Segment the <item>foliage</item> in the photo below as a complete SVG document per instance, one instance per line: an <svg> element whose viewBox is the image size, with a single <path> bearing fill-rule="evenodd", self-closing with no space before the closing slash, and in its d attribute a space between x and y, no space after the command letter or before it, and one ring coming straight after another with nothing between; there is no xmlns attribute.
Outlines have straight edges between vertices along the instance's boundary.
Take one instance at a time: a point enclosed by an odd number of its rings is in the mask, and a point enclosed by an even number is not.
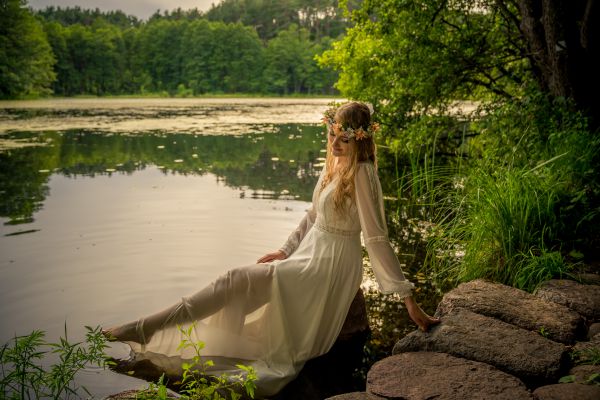
<svg viewBox="0 0 600 400"><path fill-rule="evenodd" d="M140 22L138 18L132 15L127 15L123 12L118 10L103 12L97 8L93 10L89 9L83 9L79 6L67 7L63 8L61 7L49 6L44 9L37 11L37 15L41 16L45 20L49 22L57 22L64 26L79 24L86 26L92 26L100 20L106 23L117 26L124 29L134 26L138 26Z"/></svg>
<svg viewBox="0 0 600 400"><path fill-rule="evenodd" d="M21 0L0 0L0 98L10 98L21 96L47 94L51 83L55 78L55 73L52 68L56 62L41 25L25 7L26 3Z"/></svg>
<svg viewBox="0 0 600 400"><path fill-rule="evenodd" d="M309 92L307 93L324 92L335 82L335 74L325 72L321 73L314 59L316 55L320 54L323 48L321 44L310 40L308 30L299 27L295 24L286 29L279 32L276 37L269 41L265 54L267 67L264 73L266 87L272 92L283 94Z"/></svg>
<svg viewBox="0 0 600 400"><path fill-rule="evenodd" d="M520 170L502 170L498 175L480 170L471 172L466 179L464 188L457 189L447 211L453 217L441 222L430 245L429 261L437 279L449 284L480 278L486 278L531 291L541 282L554 276L567 273L569 268L556 248L557 235L562 226L555 213L558 202L556 187L550 185L535 172Z"/></svg>
<svg viewBox="0 0 600 400"><path fill-rule="evenodd" d="M69 343L65 326L65 335L59 339L59 343L47 343L44 339L45 333L37 329L28 335L15 337L12 344L6 343L0 350L0 397L8 399L38 399L42 398L67 399L80 396L80 389L91 395L84 387L77 387L74 383L75 374L89 365L97 365L104 368L112 363L107 358L105 351L107 347L106 339L102 333L100 327L93 328L86 326L86 334L85 343ZM250 398L254 398L255 383L257 376L252 366L236 365L242 372L237 375L223 375L216 377L208 377L207 370L213 365L211 361L203 361L199 353L205 344L191 341L192 326L185 330L180 328L184 336L179 348L192 348L195 353L191 363L183 365L183 379L180 386L181 398L192 400L202 400L206 399L225 400L224 391L231 400L242 398L236 390L243 390ZM147 399L164 399L169 398L163 375L157 383L150 383L147 389L139 393L138 398ZM58 356L58 360L48 368L44 368L44 359L52 354Z"/></svg>
<svg viewBox="0 0 600 400"><path fill-rule="evenodd" d="M572 352L571 356L577 365L600 365L600 348L596 347L590 347L577 351Z"/></svg>
<svg viewBox="0 0 600 400"><path fill-rule="evenodd" d="M388 134L397 134L397 129L424 115L442 113L457 100L473 98L513 97L521 93L523 84L530 76L518 30L499 1L478 1L475 6L472 1L418 0L365 0L360 7L348 14L355 25L348 29L345 37L320 57L320 62L339 71L341 79L335 84L344 96L372 102L383 124L389 127Z"/></svg>
<svg viewBox="0 0 600 400"><path fill-rule="evenodd" d="M0 384L0 393L3 398L14 399L62 398L67 399L73 396L79 397L79 389L87 390L74 385L73 380L76 373L90 364L102 366L106 365L104 350L107 346L104 338L99 327L93 328L87 327L85 343L69 343L65 326L65 336L60 338L58 343L48 343L44 341L44 332L37 330L28 335L15 337L11 345L7 342L0 351L0 362L2 377ZM56 354L59 358L58 362L52 365L48 371L42 367L42 360L49 354Z"/></svg>
<svg viewBox="0 0 600 400"><path fill-rule="evenodd" d="M179 327L183 337L178 349L192 349L194 353L190 363L185 363L182 365L183 373L180 391L184 399L197 400L209 399L216 400L225 400L223 393L227 393L232 400L236 400L241 398L240 389L251 398L254 398L254 392L256 388L255 382L257 378L256 373L252 367L239 364L235 366L241 370L240 374L232 375L209 376L207 372L215 364L210 360L203 360L200 353L204 347L204 343L200 342L194 342L191 337L194 326L193 324L186 329Z"/></svg>
<svg viewBox="0 0 600 400"><path fill-rule="evenodd" d="M536 79L538 66L529 57L527 39L519 29L520 13L517 2L494 1L390 0L365 0L360 7L348 13L353 23L346 35L318 59L321 64L333 67L341 74L336 86L344 96L372 103L384 128L383 142L394 153L398 198L415 206L427 209L426 216L434 227L428 251L428 266L440 285L447 287L482 276L532 291L544 279L569 273L573 266L565 256L573 251L593 256L600 233L598 226L600 190L597 176L599 140L573 102L542 93Z"/></svg>
<svg viewBox="0 0 600 400"><path fill-rule="evenodd" d="M297 25L309 32L311 40L318 41L325 36L332 37L337 37L343 34L346 24L341 11L337 6L338 0L323 0L319 1L309 0L224 0L212 5L206 13L206 17L212 21L221 21L229 23L240 22L245 25L256 26L259 36L264 40L269 40L275 37L280 32L287 29L292 25Z"/></svg>
<svg viewBox="0 0 600 400"><path fill-rule="evenodd" d="M166 93L171 96L187 97L192 95L229 93L324 94L332 92L337 73L318 67L314 57L329 47L333 39L341 35L347 23L333 0L323 2L297 1L276 2L264 0L228 1L215 6L205 15L197 10L156 13L147 21L140 21L119 11L84 10L78 7L69 8L49 7L33 15L21 0L4 0L1 17L0 69L4 71L0 89L0 97L13 98L19 96L51 93L67 96L86 94L92 95Z"/></svg>

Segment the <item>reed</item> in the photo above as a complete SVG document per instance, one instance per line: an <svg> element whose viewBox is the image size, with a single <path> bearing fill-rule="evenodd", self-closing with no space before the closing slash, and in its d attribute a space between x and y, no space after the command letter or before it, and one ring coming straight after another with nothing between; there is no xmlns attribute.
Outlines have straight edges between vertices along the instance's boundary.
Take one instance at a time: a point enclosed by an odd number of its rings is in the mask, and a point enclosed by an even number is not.
<svg viewBox="0 0 600 400"><path fill-rule="evenodd" d="M543 173L541 166L537 169L504 169L495 173L480 169L472 170L465 180L465 187L449 194L448 208L453 213L451 218L440 218L437 230L428 247L428 264L432 269L434 277L446 286L479 278L490 279L532 292L539 283L556 276L568 274L571 269L565 262L560 252L560 244L557 238L562 226L558 213L563 185Z"/></svg>

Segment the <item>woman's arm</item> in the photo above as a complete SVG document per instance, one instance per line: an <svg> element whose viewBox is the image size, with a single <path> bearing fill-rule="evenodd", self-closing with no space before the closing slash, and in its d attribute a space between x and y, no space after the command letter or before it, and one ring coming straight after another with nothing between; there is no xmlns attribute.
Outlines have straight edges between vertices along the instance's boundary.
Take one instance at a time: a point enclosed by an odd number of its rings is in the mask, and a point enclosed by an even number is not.
<svg viewBox="0 0 600 400"><path fill-rule="evenodd" d="M355 195L359 218L365 244L379 288L382 293L397 293L403 298L410 296L414 285L405 278L396 255L389 241L387 227L384 216L383 199L380 182L372 163L360 163L355 177Z"/></svg>
<svg viewBox="0 0 600 400"><path fill-rule="evenodd" d="M308 210L296 229L291 233L287 240L284 244L279 250L280 252L284 253L286 257L293 253L297 248L305 236L307 232L311 229L316 219L316 213L312 205Z"/></svg>
<svg viewBox="0 0 600 400"><path fill-rule="evenodd" d="M316 219L317 214L314 205L320 190L320 185L326 170L324 168L321 172L313 193L313 202L298 226L290 235L287 240L281 248L275 252L269 253L257 260L257 263L261 263L284 259L288 257L295 251L307 233L312 227Z"/></svg>
<svg viewBox="0 0 600 400"><path fill-rule="evenodd" d="M292 232L283 246L279 250L265 255L257 260L257 263L262 263L285 259L294 252L308 231L312 226L316 218L316 214L311 207L307 212L296 229Z"/></svg>
<svg viewBox="0 0 600 400"><path fill-rule="evenodd" d="M372 163L361 163L358 169L355 182L356 200L361 227L366 247L376 279L379 285L379 290L383 293L398 293L404 300L409 315L419 328L425 331L432 325L440 321L429 316L420 308L411 295L414 285L405 278L396 255L389 241L384 211L383 198L380 182L374 167Z"/></svg>

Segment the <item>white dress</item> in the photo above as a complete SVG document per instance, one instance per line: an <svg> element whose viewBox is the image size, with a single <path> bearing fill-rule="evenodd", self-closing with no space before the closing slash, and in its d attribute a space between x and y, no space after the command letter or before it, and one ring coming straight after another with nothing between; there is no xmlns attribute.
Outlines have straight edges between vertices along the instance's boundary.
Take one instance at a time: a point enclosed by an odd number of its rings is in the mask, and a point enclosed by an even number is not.
<svg viewBox="0 0 600 400"><path fill-rule="evenodd" d="M258 374L257 397L274 395L297 375L306 361L329 351L340 332L350 305L362 281L362 250L360 236L361 231L380 290L385 293L398 292L402 297L410 295L413 285L405 279L396 256L388 240L380 183L373 163L360 163L356 175L356 202L350 206L346 216L340 218L334 210L332 194L337 180L333 180L320 192L322 172L313 194L312 205L299 225L281 249L289 256L284 260L234 269L221 276L210 285L166 310L138 321L136 329L142 343L128 342L139 358L147 358L168 372L178 373L181 358L191 358L192 354L177 349L182 337L176 324L187 326L194 321L193 338L206 343L201 355L216 362L212 373L239 373L235 366L239 363L253 366Z"/></svg>

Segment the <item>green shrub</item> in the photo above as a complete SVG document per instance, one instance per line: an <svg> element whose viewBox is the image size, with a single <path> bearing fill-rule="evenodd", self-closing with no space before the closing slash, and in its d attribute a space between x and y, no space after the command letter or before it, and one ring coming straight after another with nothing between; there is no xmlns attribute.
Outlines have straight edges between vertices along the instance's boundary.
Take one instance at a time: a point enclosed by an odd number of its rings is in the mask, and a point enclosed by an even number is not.
<svg viewBox="0 0 600 400"><path fill-rule="evenodd" d="M45 332L37 330L28 335L15 337L11 345L7 342L0 351L0 361L2 378L0 382L0 394L2 398L13 399L38 399L42 398L67 399L73 396L79 397L79 389L85 390L89 395L85 387L76 387L73 381L75 374L89 364L106 366L106 357L104 351L107 345L99 327L94 329L87 327L85 343L70 343L67 339L67 332L65 327L65 338L61 337L58 343L48 343L44 340ZM42 367L41 362L48 353L53 353L59 355L59 362L52 365L48 371Z"/></svg>

